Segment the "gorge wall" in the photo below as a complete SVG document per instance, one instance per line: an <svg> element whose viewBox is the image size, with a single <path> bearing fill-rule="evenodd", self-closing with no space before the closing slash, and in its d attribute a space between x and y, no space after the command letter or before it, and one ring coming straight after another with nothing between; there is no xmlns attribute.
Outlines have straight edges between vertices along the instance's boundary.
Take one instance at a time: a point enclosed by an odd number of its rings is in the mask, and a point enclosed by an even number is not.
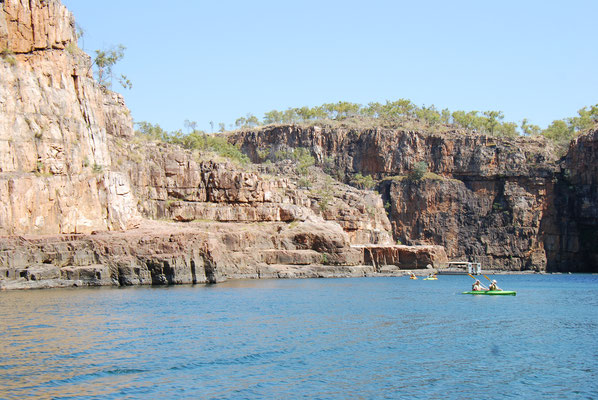
<svg viewBox="0 0 598 400"><path fill-rule="evenodd" d="M57 1L42 1L9 0L0 2L0 102L0 234L34 233L39 234L62 233L88 233L94 230L125 229L129 220L136 215L127 181L122 174L106 169L111 163L108 139L109 135L127 137L133 136L132 120L121 96L104 90L92 79L90 58L76 47L74 17Z"/></svg>
<svg viewBox="0 0 598 400"><path fill-rule="evenodd" d="M569 150L561 165L557 178L556 193L552 212L554 223L546 227L551 234L547 239L550 260L554 260L553 270L567 272L598 272L598 126L589 132L574 139L569 146Z"/></svg>
<svg viewBox="0 0 598 400"><path fill-rule="evenodd" d="M363 129L320 127L272 126L257 130L237 133L233 139L255 162L266 149L276 151L298 147L308 148L322 166L332 165L341 180L350 181L355 174L370 175L378 181L378 189L387 205L395 239L408 244L433 244L445 246L449 258L479 261L486 267L509 270L564 271L596 271L595 255L596 233L597 182L596 130L573 140L563 166L557 158L550 142L542 138L501 138L462 132L434 133L384 129ZM426 162L430 171L421 179L408 179L417 162Z"/></svg>
<svg viewBox="0 0 598 400"><path fill-rule="evenodd" d="M393 245L389 219L378 194L330 181L320 170L312 168L308 174L315 186L303 187L294 163L279 163L269 166L236 165L209 152L192 151L134 135L131 117L122 97L93 81L91 59L77 47L74 18L58 0L0 0L0 219L0 289L84 285L112 285L216 282L232 278L351 276L399 272L401 268L423 268L447 261L442 247L414 248ZM364 266L364 246L377 245L378 262Z"/></svg>
<svg viewBox="0 0 598 400"><path fill-rule="evenodd" d="M549 143L537 138L498 139L472 133L452 132L440 134L399 130L284 126L237 132L228 139L239 146L256 164L237 164L207 151L189 150L135 134L123 97L98 84L93 78L90 58L76 46L74 18L58 0L0 0L0 288L217 282L233 278L353 276L401 274L401 270L444 266L449 258L481 261L485 267L508 270L596 271L597 184L596 130L575 140L562 163L556 159ZM300 147L309 148L318 165L302 172L292 160L263 163L262 155ZM357 172L376 178L378 192L347 186ZM416 180L407 177L417 162L426 161L431 172Z"/></svg>

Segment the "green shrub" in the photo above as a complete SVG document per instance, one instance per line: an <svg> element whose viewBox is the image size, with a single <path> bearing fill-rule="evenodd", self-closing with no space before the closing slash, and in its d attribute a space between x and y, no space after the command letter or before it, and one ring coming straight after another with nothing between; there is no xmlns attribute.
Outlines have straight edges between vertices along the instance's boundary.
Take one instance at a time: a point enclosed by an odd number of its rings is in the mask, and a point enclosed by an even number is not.
<svg viewBox="0 0 598 400"><path fill-rule="evenodd" d="M315 158L313 157L308 149L300 147L301 148L295 148L291 150L283 150L277 151L274 155L275 160L279 161L282 160L291 160L297 163L297 172L301 175L307 175L309 168L315 164Z"/></svg>
<svg viewBox="0 0 598 400"><path fill-rule="evenodd" d="M163 129L157 124L153 124L143 121L135 123L138 128L136 132L137 135L153 140L157 140L178 145L190 150L211 151L221 156L244 164L249 162L249 158L236 146L228 142L225 136L214 134L208 134L202 131L194 130L190 134L185 134L180 130L169 132Z"/></svg>
<svg viewBox="0 0 598 400"><path fill-rule="evenodd" d="M364 176L360 173L356 173L350 181L351 183L352 184L360 189L371 189L375 186L376 182L374 180L370 175Z"/></svg>
<svg viewBox="0 0 598 400"><path fill-rule="evenodd" d="M258 149L256 152L258 157L260 161L266 161L269 156L271 151L269 150L271 149Z"/></svg>
<svg viewBox="0 0 598 400"><path fill-rule="evenodd" d="M421 162L416 163L413 170L409 173L408 178L413 181L418 181L422 179L425 175L428 170L428 164L425 162L421 161Z"/></svg>
<svg viewBox="0 0 598 400"><path fill-rule="evenodd" d="M318 201L318 206L321 212L325 212L328 209L329 205L333 198L332 191L331 193L330 189L326 188L326 189L318 191L318 194L320 198Z"/></svg>
<svg viewBox="0 0 598 400"><path fill-rule="evenodd" d="M1 52L0 53L0 58L1 58L6 62L12 66L16 65L17 61L15 57L14 56L14 52L7 48L6 48Z"/></svg>
<svg viewBox="0 0 598 400"><path fill-rule="evenodd" d="M303 177L299 179L298 184L299 187L308 189L312 187L312 183L307 177Z"/></svg>

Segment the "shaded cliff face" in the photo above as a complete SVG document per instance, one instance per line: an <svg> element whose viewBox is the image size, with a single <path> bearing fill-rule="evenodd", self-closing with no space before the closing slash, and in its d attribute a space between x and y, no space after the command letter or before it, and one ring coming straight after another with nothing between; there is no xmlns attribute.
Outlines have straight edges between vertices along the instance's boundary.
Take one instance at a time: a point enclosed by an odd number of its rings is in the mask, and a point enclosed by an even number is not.
<svg viewBox="0 0 598 400"><path fill-rule="evenodd" d="M545 216L547 183L539 179L509 180L460 181L455 179L426 179L415 181L406 180L383 183L383 190L392 201L390 216L395 233L409 244L435 243L445 246L447 253L452 259L468 259L480 262L486 267L515 271L524 270L546 270L547 264L541 223Z"/></svg>
<svg viewBox="0 0 598 400"><path fill-rule="evenodd" d="M554 270L562 271L587 272L598 272L598 126L592 130L574 139L571 143L567 154L561 165L562 169L557 176L554 206L552 210L554 217L554 223L548 227L550 233L547 242L550 258L554 260Z"/></svg>
<svg viewBox="0 0 598 400"><path fill-rule="evenodd" d="M244 151L255 160L266 148L275 151L289 147L308 147L321 164L334 164L332 169L340 172L340 177L349 180L352 174L359 173L380 179L379 189L389 206L389 214L395 238L406 244L438 244L445 245L449 258L477 260L483 262L485 266L510 270L546 270L548 262L544 245L544 227L554 193L556 159L548 142L539 138L502 139L473 134L451 133L439 135L425 133L378 129L364 130L335 129L316 127L305 128L284 126L236 134L232 141L241 145ZM419 181L411 181L406 177L420 161L426 162L434 175L429 174Z"/></svg>
<svg viewBox="0 0 598 400"><path fill-rule="evenodd" d="M107 170L111 160L109 148L109 135L128 137L133 134L131 118L122 98L117 94L103 90L91 77L91 59L77 48L72 15L57 0L39 1L10 0L0 2L0 49L5 50L0 63L0 234L90 232L94 230L126 228L129 220L135 217L135 210L127 180L119 173Z"/></svg>

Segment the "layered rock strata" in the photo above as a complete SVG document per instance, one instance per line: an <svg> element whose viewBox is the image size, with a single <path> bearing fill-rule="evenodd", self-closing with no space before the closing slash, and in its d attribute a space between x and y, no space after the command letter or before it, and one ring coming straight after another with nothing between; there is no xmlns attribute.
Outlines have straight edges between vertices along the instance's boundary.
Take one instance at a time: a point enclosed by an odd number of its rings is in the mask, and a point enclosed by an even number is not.
<svg viewBox="0 0 598 400"><path fill-rule="evenodd" d="M554 219L545 228L547 232L546 247L549 253L549 257L554 260L554 270L564 272L598 272L598 125L595 128L573 140L569 146L569 150L561 165L561 169L557 175L557 180L553 206L551 210Z"/></svg>
<svg viewBox="0 0 598 400"><path fill-rule="evenodd" d="M378 188L388 206L394 237L404 244L433 244L445 246L449 258L454 260L463 259L482 262L486 268L513 270L550 270L553 259L548 259L545 247L546 237L544 227L552 223L551 211L558 166L551 145L541 138L498 138L456 131L440 134L383 129L356 129L340 128L283 126L236 134L232 141L240 145L246 154L255 160L268 149L274 152L297 147L308 148L321 165L330 165L348 182L354 174L370 175L379 181ZM431 172L416 180L408 178L417 163L424 161Z"/></svg>
<svg viewBox="0 0 598 400"><path fill-rule="evenodd" d="M296 176L285 176L284 171L276 170L274 176L263 170L235 166L231 163L209 159L209 155L134 137L131 117L122 97L93 81L91 59L77 47L74 19L58 0L0 1L0 236L0 287L40 287L58 285L157 284L211 282L232 278L363 275L374 267L363 267L363 250L352 248L351 244L390 243L390 225L378 194L353 189L339 183L321 184L335 189L318 192L301 187ZM317 171L313 171L313 180L318 181Z"/></svg>
<svg viewBox="0 0 598 400"><path fill-rule="evenodd" d="M440 134L391 130L284 126L237 133L232 139L257 163L264 155L299 147L309 148L318 165L339 181L312 167L306 172L289 160L259 165L236 165L204 152L192 151L135 136L129 112L122 97L97 84L92 78L90 58L76 47L73 16L57 0L0 0L0 236L0 288L17 288L86 285L166 284L214 282L235 278L319 277L401 274L404 269L440 267L450 258L482 261L484 266L509 270L596 270L598 165L595 130L575 140L561 166L557 164L549 143L536 138L500 139L457 131ZM374 176L381 194L344 185L357 173ZM407 178L419 161L427 162L430 172L421 179ZM393 245L397 241L414 246Z"/></svg>
<svg viewBox="0 0 598 400"><path fill-rule="evenodd" d="M296 172L296 164L285 162L263 166L246 165L241 166L225 161L216 161L199 152L188 151L168 144L142 140L135 145L116 140L113 146L117 169L129 176L131 182L135 182L133 189L141 214L147 218L181 221L208 220L223 222L283 222L304 221L311 216L319 216L339 224L349 236L352 244L392 244L389 221L379 195L373 191L359 190L333 180L318 169L313 169L304 177ZM302 187L299 182L301 178L309 179L311 188Z"/></svg>
<svg viewBox="0 0 598 400"><path fill-rule="evenodd" d="M385 246L375 246L370 250L363 246L350 247L347 236L337 224L312 218L298 224L274 223L257 227L252 224L236 223L199 222L181 224L145 220L138 228L123 232L102 232L91 235L25 236L0 238L0 289L111 285L215 283L228 279L247 278L347 277L401 274L400 268L421 267L430 263L436 267L446 258L442 248L410 248L402 245L387 258L382 257ZM377 258L364 265L364 254L378 254Z"/></svg>

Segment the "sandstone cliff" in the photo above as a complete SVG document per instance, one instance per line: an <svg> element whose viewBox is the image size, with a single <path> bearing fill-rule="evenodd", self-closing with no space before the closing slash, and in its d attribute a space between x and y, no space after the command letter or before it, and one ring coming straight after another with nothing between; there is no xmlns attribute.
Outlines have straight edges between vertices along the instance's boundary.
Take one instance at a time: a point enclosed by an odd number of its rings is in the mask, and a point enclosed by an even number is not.
<svg viewBox="0 0 598 400"><path fill-rule="evenodd" d="M550 258L554 260L554 270L565 272L598 272L598 125L591 131L576 138L570 144L568 153L561 164L561 168L557 176L551 223L546 226L547 235L546 246L549 251Z"/></svg>
<svg viewBox="0 0 598 400"><path fill-rule="evenodd" d="M322 165L332 164L342 180L349 181L354 174L370 175L378 180L378 187L389 207L389 214L395 238L406 244L437 244L445 246L449 258L481 261L485 266L508 270L591 270L596 268L586 262L576 267L570 265L572 258L561 254L567 245L575 255L581 250L576 243L558 246L568 236L563 230L570 221L576 225L575 232L584 231L586 247L595 242L595 226L591 222L595 216L597 198L595 194L596 166L594 143L595 133L581 137L572 143L567 160L570 179L578 185L575 193L558 185L560 167L549 142L540 138L498 138L456 131L440 134L382 129L354 129L348 128L282 126L237 133L233 139L254 161L266 149L277 150L296 147L308 148ZM567 193L575 198L568 203L572 211L557 221L556 205ZM431 172L418 181L407 178L417 163L425 161Z"/></svg>
<svg viewBox="0 0 598 400"><path fill-rule="evenodd" d="M111 163L108 135L129 137L133 134L131 118L122 98L117 94L103 90L92 78L90 58L77 49L72 15L57 1L12 1L0 1L0 48L4 50L0 65L0 234L89 232L100 229L124 229L136 214L127 179L120 173L106 169Z"/></svg>
<svg viewBox="0 0 598 400"><path fill-rule="evenodd" d="M233 278L356 276L402 273L401 269L440 267L449 259L466 258L483 262L484 266L512 270L596 270L597 185L596 130L574 140L566 158L559 165L548 143L538 138L501 139L457 131L440 134L399 130L282 126L237 133L229 139L240 146L257 164L239 165L205 151L190 150L135 135L123 97L94 82L90 58L77 48L72 14L57 0L0 0L0 236L0 288L217 282ZM272 159L273 163L262 163L263 155L300 147L309 148L318 166L301 171L293 161ZM356 173L375 177L379 193L347 186ZM426 161L431 172L416 181L407 177L417 162Z"/></svg>
<svg viewBox="0 0 598 400"><path fill-rule="evenodd" d="M134 136L132 120L122 97L94 82L90 57L77 48L73 17L58 0L0 0L0 220L0 261L0 287L38 287L80 285L156 284L214 282L231 278L314 276L361 276L372 273L396 273L402 268L418 268L447 261L442 248L393 250L389 222L379 194L358 190L330 179L316 168L309 172L312 188L303 187L293 165L284 162L268 166L238 166L204 152L192 151ZM395 266L382 272L381 259L374 265L363 267L365 246L375 244L393 254L382 260Z"/></svg>

